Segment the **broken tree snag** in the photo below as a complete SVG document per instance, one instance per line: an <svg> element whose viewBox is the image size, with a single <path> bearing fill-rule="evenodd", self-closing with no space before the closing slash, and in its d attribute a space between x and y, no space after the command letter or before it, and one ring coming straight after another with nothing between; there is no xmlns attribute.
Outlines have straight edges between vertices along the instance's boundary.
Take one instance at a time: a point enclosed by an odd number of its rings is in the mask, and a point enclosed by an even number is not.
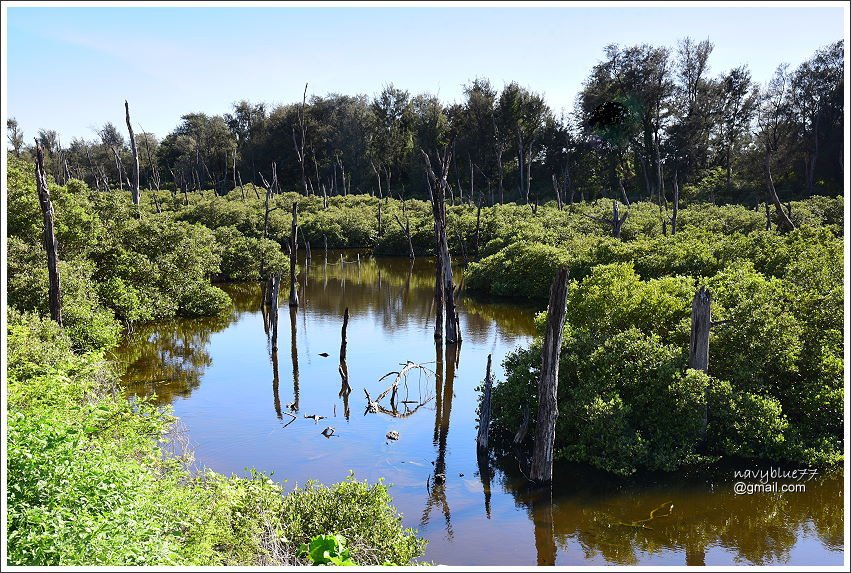
<svg viewBox="0 0 851 573"><path fill-rule="evenodd" d="M710 293L704 286L697 291L693 300L688 367L690 368L707 372L709 361L709 335L712 324L711 319L711 298ZM703 405L702 418L702 429L705 433L708 423L708 396L709 390L707 386L706 393L707 402Z"/></svg>
<svg viewBox="0 0 851 573"><path fill-rule="evenodd" d="M133 156L133 178L131 190L133 204L138 207L140 203L139 174L139 162L136 144L130 118L128 101L125 99L126 124L129 132L129 136L132 156Z"/></svg>
<svg viewBox="0 0 851 573"><path fill-rule="evenodd" d="M550 289L547 324L543 346L541 373L538 385L538 410L534 448L530 479L539 482L549 482L552 478L553 446L555 434L555 425L558 414L557 396L559 360L562 343L566 310L567 284L568 274L566 268L561 268L557 272Z"/></svg>
<svg viewBox="0 0 851 573"><path fill-rule="evenodd" d="M710 293L704 286L697 291L693 300L691 326L689 359L688 364L690 368L707 372L709 363L709 337L711 322L711 298Z"/></svg>
<svg viewBox="0 0 851 573"><path fill-rule="evenodd" d="M343 323L341 331L341 338L340 361L343 362L346 360L347 338L347 329L349 318L349 310L347 306L344 311Z"/></svg>
<svg viewBox="0 0 851 573"><path fill-rule="evenodd" d="M49 281L49 302L51 318L62 327L60 274L58 268L58 243L56 239L54 228L54 212L50 196L44 164L44 150L41 144L36 140L35 174L39 201L44 220L43 239L43 244L47 257Z"/></svg>
<svg viewBox="0 0 851 573"><path fill-rule="evenodd" d="M611 219L610 219L588 215L585 217L598 222L610 226L612 230L612 235L616 238L620 238L623 225L629 215L629 211L626 211L621 217L619 211L619 204L617 200L613 200L613 210Z"/></svg>
<svg viewBox="0 0 851 573"><path fill-rule="evenodd" d="M291 247L290 254L290 287L289 306L296 308L299 304L297 289L296 272L296 262L298 246L297 241L298 228L297 217L297 204L295 201L292 206L292 217L291 236L290 243Z"/></svg>
<svg viewBox="0 0 851 573"><path fill-rule="evenodd" d="M770 210L769 205L767 200L765 203L766 229L767 231L771 229L771 221Z"/></svg>
<svg viewBox="0 0 851 573"><path fill-rule="evenodd" d="M479 421L479 426L477 440L477 447L482 450L486 450L488 445L488 431L490 419L490 406L492 383L491 371L492 357L489 353L487 361L486 376L484 382L483 396L480 408Z"/></svg>
<svg viewBox="0 0 851 573"><path fill-rule="evenodd" d="M477 207L476 225L475 232L475 250L474 255L476 260L480 259L479 258L480 230L481 216L481 210L484 197L483 195L480 195Z"/></svg>
<svg viewBox="0 0 851 573"><path fill-rule="evenodd" d="M447 227L445 199L449 186L447 178L452 156L451 151L453 142L446 146L442 157L437 157L438 167L441 176L436 175L432 167L428 154L421 149L432 193L432 204L438 250L436 264L442 277L443 303L445 314L445 338L447 343L454 343L462 341L458 327L458 318L454 298L454 287L450 256L447 237ZM436 338L438 325L436 325Z"/></svg>

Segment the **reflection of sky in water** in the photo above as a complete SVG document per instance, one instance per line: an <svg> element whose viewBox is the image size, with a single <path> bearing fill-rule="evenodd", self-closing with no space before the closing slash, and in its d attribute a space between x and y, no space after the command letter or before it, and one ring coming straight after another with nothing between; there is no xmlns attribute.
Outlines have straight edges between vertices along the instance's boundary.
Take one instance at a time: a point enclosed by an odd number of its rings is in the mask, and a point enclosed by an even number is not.
<svg viewBox="0 0 851 573"><path fill-rule="evenodd" d="M302 304L294 314L286 307L287 289L281 289L277 389L256 285L226 285L236 304L231 317L177 322L139 329L118 355L131 365L124 379L132 392L157 392L164 403L170 402L187 428L199 462L222 473L244 473L247 467L271 473L291 487L313 478L323 482L340 481L353 471L359 479L386 480L406 526L416 527L429 542L426 558L440 563L493 564L635 564L840 564L842 559L842 483L838 476L819 485L812 481L807 493L779 497L735 496L727 485L712 487L715 482L669 475L639 484L587 470L557 466L554 502L528 489L513 457L500 458L493 467L477 461L475 442L477 394L474 389L483 379L487 355L492 352L498 380L505 375L500 364L509 351L532 340L534 307L459 296L462 342L456 367L451 346L438 355L433 339L433 265L419 258L412 269L407 259L363 259L361 264L339 264L339 254L332 253L326 267L317 255L308 274L300 276ZM393 379L377 380L407 360L422 363L439 376L412 371L398 400L428 400L415 414L402 419L379 413L365 415L364 387L375 398ZM343 310L349 306L347 361L351 389L348 420L344 417L345 401L340 396L339 352ZM674 512L647 531L615 525L618 520L635 519L670 498L675 504ZM276 412L297 401L296 420ZM327 425L335 427L335 435L327 440L320 433ZM384 438L390 429L400 432L396 442ZM328 417L317 423L303 416L314 414ZM437 473L446 475L446 483L434 483Z"/></svg>

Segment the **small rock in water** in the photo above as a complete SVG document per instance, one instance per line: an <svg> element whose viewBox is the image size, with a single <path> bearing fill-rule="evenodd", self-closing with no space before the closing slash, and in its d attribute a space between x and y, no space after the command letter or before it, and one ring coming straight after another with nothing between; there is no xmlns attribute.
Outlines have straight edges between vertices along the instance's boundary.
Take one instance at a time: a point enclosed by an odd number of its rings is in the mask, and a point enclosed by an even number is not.
<svg viewBox="0 0 851 573"><path fill-rule="evenodd" d="M391 440L395 441L399 439L399 432L394 430L390 430L386 435L387 440Z"/></svg>
<svg viewBox="0 0 851 573"><path fill-rule="evenodd" d="M459 473L459 477L464 477L464 473Z"/></svg>
<svg viewBox="0 0 851 573"><path fill-rule="evenodd" d="M324 357L328 357L329 355L328 353L324 352L320 353L319 352L319 356Z"/></svg>
<svg viewBox="0 0 851 573"><path fill-rule="evenodd" d="M320 433L327 438L329 438L334 435L335 431L334 427L328 426L330 427L327 427Z"/></svg>

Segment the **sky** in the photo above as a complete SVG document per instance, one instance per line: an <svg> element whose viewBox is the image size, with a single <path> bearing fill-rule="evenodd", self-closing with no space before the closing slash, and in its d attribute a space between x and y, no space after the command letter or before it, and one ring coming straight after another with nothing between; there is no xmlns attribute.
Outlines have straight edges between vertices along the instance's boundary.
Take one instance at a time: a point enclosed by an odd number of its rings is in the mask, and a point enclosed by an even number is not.
<svg viewBox="0 0 851 573"><path fill-rule="evenodd" d="M715 46L709 61L711 76L747 63L756 82L766 82L782 61L795 67L821 47L844 37L845 16L841 7L705 7L684 5L673 7L433 7L215 7L181 8L159 7L7 7L4 51L7 77L6 108L30 141L40 128L55 129L65 144L75 137L96 138L95 130L109 120L124 130L124 100L129 99L134 128L164 136L178 125L181 115L192 112L219 114L229 112L233 103L242 99L273 104L300 101L305 82L309 83L308 94L361 93L373 96L390 83L414 93L435 93L446 103L462 101L462 86L477 77L488 77L497 89L512 80L543 94L554 111L571 111L576 94L608 44L633 45L643 43L673 47L685 35L697 40L709 39Z"/></svg>

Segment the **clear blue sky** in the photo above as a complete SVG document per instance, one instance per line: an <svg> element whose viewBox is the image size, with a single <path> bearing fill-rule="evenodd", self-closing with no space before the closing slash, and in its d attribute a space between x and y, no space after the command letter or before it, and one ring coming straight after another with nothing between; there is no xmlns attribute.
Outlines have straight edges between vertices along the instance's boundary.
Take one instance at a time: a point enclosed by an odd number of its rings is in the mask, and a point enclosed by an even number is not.
<svg viewBox="0 0 851 573"><path fill-rule="evenodd" d="M679 38L711 39L715 46L710 62L712 76L744 63L750 67L754 79L764 83L781 61L796 66L818 48L844 37L843 11L840 7L788 8L687 7L483 8L394 7L380 8L289 7L235 8L70 8L8 7L6 46L9 115L16 117L29 142L39 128L57 129L65 144L73 137L94 138L94 128L110 120L123 130L123 100L129 99L134 123L162 137L177 125L182 114L195 111L217 114L229 111L232 103L241 99L277 104L300 100L305 81L310 83L309 93L375 94L389 82L415 93L434 92L445 102L461 101L461 86L476 76L490 78L497 89L512 79L543 94L554 110L571 110L575 95L593 65L601 59L604 45L649 43L674 47Z"/></svg>

